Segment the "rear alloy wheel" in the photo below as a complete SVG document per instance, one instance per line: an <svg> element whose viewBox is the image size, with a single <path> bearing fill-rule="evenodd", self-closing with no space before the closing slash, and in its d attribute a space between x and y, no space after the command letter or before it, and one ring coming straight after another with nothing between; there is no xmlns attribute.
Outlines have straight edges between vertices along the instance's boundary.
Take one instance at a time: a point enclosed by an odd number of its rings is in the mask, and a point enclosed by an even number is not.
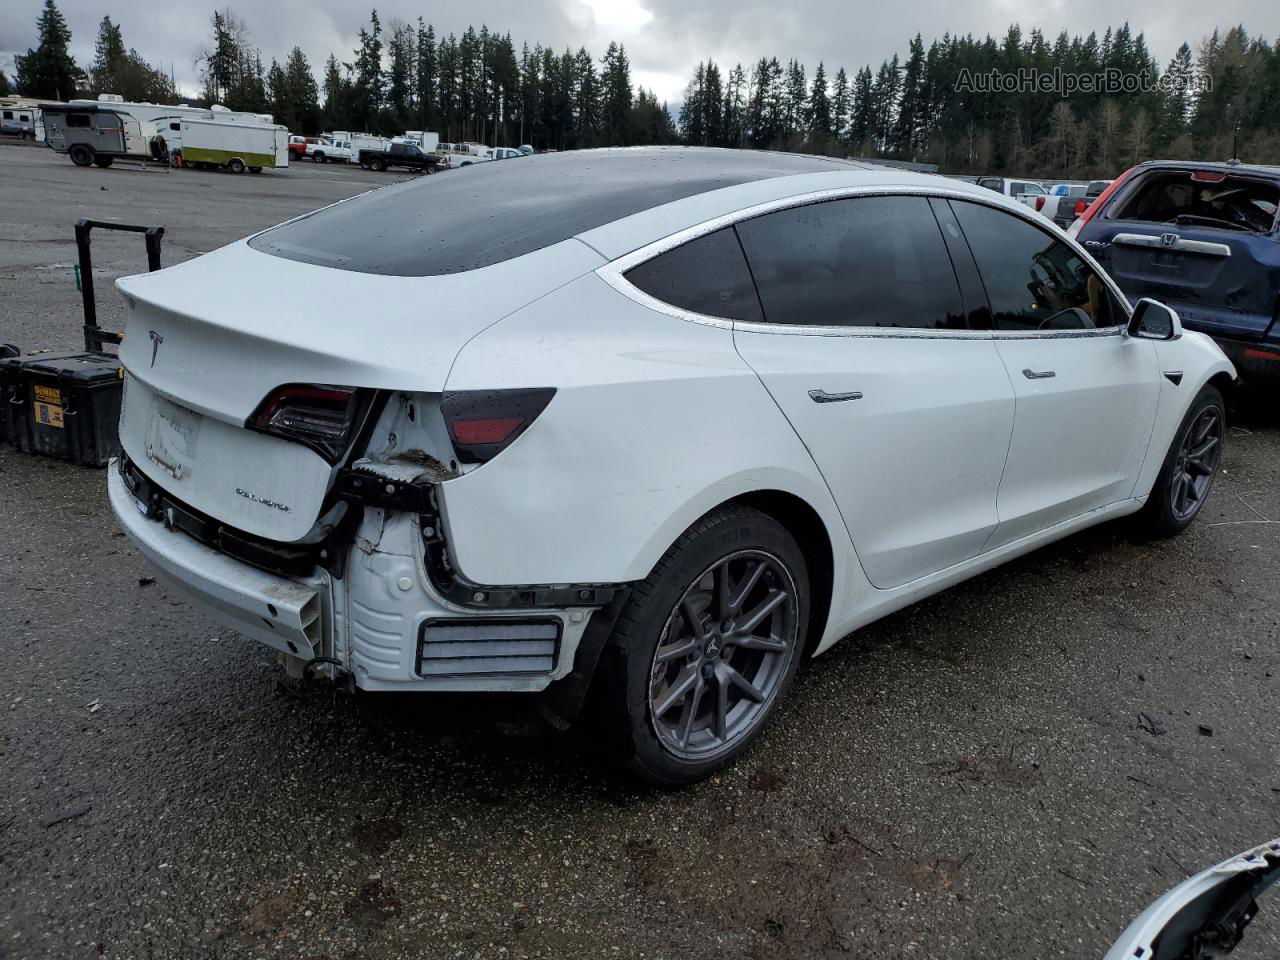
<svg viewBox="0 0 1280 960"><path fill-rule="evenodd" d="M1206 386L1195 399L1178 430L1143 512L1147 532L1154 537L1167 537L1180 532L1190 525L1201 509L1211 489L1222 455L1225 436L1225 406L1222 395L1214 386Z"/></svg>
<svg viewBox="0 0 1280 960"><path fill-rule="evenodd" d="M748 747L776 709L798 666L808 622L808 580L803 554L787 530L771 517L752 509L731 506L708 515L682 536L646 580L636 586L620 615L606 655L603 680L615 687L607 698L620 709L618 723L631 769L650 782L671 786L695 782L724 765Z"/></svg>
<svg viewBox="0 0 1280 960"><path fill-rule="evenodd" d="M76 144L69 149L68 154L73 163L78 166L85 167L92 165L94 158L94 153L92 149L82 144Z"/></svg>
<svg viewBox="0 0 1280 960"><path fill-rule="evenodd" d="M243 160L239 158L233 158L227 163L227 167L230 172L236 174L243 174L247 168Z"/></svg>

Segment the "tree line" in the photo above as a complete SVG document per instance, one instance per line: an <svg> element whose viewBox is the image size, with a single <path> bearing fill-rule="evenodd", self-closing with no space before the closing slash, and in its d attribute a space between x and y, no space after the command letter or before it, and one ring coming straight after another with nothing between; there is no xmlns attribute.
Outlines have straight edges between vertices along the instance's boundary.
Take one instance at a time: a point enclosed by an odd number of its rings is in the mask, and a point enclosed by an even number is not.
<svg viewBox="0 0 1280 960"><path fill-rule="evenodd" d="M599 60L585 48L560 52L536 42L533 47L483 26L442 37L423 19L382 23L375 9L348 57L330 54L317 77L303 50L295 46L283 62L265 63L244 22L228 9L211 16L209 39L197 58L203 103L270 114L297 133L346 130L391 134L413 129L438 131L442 139L532 145L539 149L678 143L932 162L945 172L988 172L1050 177L1107 177L1135 162L1152 157L1280 162L1280 46L1237 26L1181 46L1163 68L1129 25L1049 41L1040 31L1011 26L1003 38L945 35L926 46L919 33L908 42L906 53L850 73L818 63L810 76L800 60L763 57L751 65L698 64L676 117L652 92L633 84L627 50L612 42ZM17 59L17 89L31 96L53 98L109 92L159 102L180 98L173 78L125 46L119 25L103 17L92 64L81 70L69 54L70 31L53 0L46 0L38 22L40 45ZM1079 78L1105 80L1088 87ZM10 85L0 72L0 93Z"/></svg>

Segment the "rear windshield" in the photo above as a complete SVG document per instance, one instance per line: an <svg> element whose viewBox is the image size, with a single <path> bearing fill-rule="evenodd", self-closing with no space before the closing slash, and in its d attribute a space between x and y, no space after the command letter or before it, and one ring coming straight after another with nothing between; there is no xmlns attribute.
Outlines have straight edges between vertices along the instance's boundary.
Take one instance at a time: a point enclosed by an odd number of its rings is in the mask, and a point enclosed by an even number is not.
<svg viewBox="0 0 1280 960"><path fill-rule="evenodd" d="M1217 171L1176 170L1172 171L1155 171L1146 175L1110 218L1114 219L1213 227L1250 232L1269 233L1274 225L1280 197L1280 185L1267 180L1227 174Z"/></svg>
<svg viewBox="0 0 1280 960"><path fill-rule="evenodd" d="M723 187L791 174L831 171L851 166L840 161L777 153L669 148L631 148L610 150L580 151L523 158L518 163L479 164L382 188L270 230L250 240L251 248L290 260L367 273L402 276L435 276L469 271L519 257L646 209Z"/></svg>

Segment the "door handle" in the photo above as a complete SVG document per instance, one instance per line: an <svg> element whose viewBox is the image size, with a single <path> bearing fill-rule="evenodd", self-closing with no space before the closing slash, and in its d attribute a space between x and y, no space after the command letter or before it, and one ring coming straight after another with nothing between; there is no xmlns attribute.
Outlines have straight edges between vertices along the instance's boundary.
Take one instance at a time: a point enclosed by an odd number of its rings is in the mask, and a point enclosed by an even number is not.
<svg viewBox="0 0 1280 960"><path fill-rule="evenodd" d="M812 389L808 391L809 398L818 403L829 403L862 399L863 395L861 391L854 391L839 393L830 393L821 389Z"/></svg>
<svg viewBox="0 0 1280 960"><path fill-rule="evenodd" d="M1029 368L1024 368L1022 372L1025 377L1029 379L1047 379L1056 377L1056 372L1052 370L1036 371Z"/></svg>

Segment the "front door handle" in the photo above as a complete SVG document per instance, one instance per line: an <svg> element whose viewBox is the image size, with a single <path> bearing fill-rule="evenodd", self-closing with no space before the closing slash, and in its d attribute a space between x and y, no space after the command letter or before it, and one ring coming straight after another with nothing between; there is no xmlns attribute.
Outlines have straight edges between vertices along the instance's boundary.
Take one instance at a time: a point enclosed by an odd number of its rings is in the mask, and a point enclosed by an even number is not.
<svg viewBox="0 0 1280 960"><path fill-rule="evenodd" d="M830 403L857 400L861 399L863 395L861 391L854 391L839 393L830 393L821 389L812 389L807 392L809 396L814 402L821 403Z"/></svg>
<svg viewBox="0 0 1280 960"><path fill-rule="evenodd" d="M1036 371L1029 368L1025 368L1022 372L1025 377L1029 379L1047 379L1056 377L1056 372L1052 370Z"/></svg>

